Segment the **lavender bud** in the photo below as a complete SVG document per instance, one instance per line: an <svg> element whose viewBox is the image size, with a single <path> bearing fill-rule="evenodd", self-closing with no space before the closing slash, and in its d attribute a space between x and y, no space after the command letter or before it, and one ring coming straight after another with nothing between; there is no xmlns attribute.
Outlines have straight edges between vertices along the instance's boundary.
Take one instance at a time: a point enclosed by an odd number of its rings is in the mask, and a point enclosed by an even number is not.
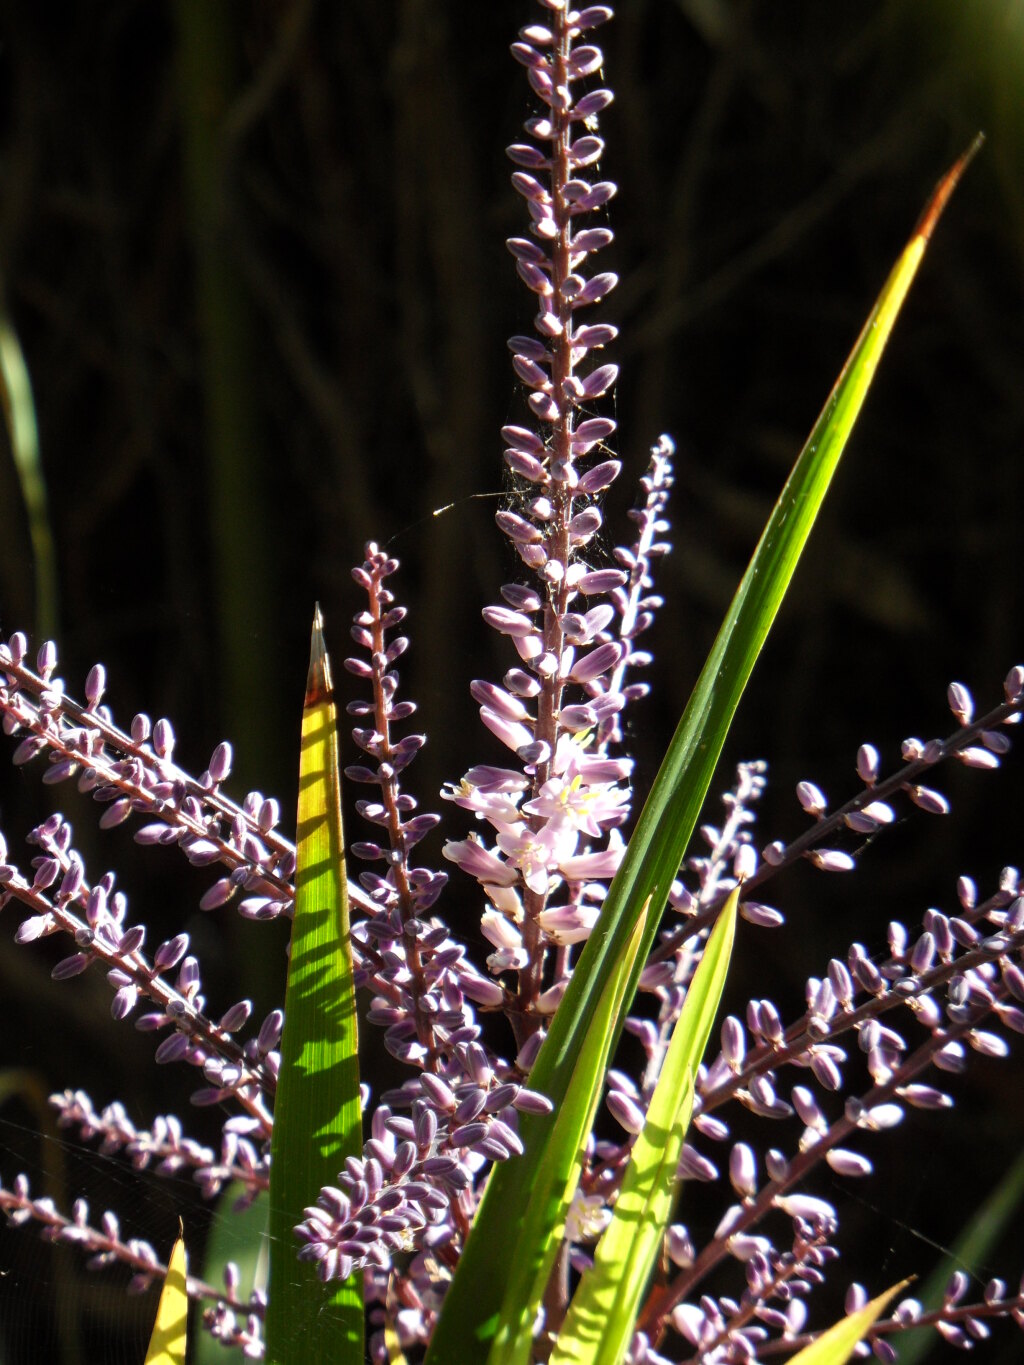
<svg viewBox="0 0 1024 1365"><path fill-rule="evenodd" d="M768 1000L759 1001L760 1031L763 1037L769 1042L776 1045L783 1041L784 1034L780 1015L772 1002Z"/></svg>
<svg viewBox="0 0 1024 1365"><path fill-rule="evenodd" d="M585 595L596 595L612 591L626 582L626 576L622 571L613 569L604 569L586 572L580 577L577 586L579 591Z"/></svg>
<svg viewBox="0 0 1024 1365"><path fill-rule="evenodd" d="M956 752L955 756L964 766L989 771L996 769L1000 766L1000 760L996 753L987 748L983 748L979 746L969 746Z"/></svg>
<svg viewBox="0 0 1024 1365"><path fill-rule="evenodd" d="M483 608L482 614L485 622L500 633L506 634L518 638L526 637L534 633L535 628L532 621L521 613L497 606Z"/></svg>
<svg viewBox="0 0 1024 1365"><path fill-rule="evenodd" d="M757 926L767 928L777 928L784 924L784 916L777 909L752 901L742 901L739 908L740 916L746 921Z"/></svg>
<svg viewBox="0 0 1024 1365"><path fill-rule="evenodd" d="M838 850L816 849L810 851L807 855L810 861L819 869L830 872L838 872L854 870L856 860L849 854Z"/></svg>
<svg viewBox="0 0 1024 1365"><path fill-rule="evenodd" d="M520 1088L513 1102L513 1107L519 1112L540 1115L545 1115L551 1113L553 1109L552 1102L541 1093L524 1088Z"/></svg>
<svg viewBox="0 0 1024 1365"><path fill-rule="evenodd" d="M623 657L624 646L617 642L607 642L577 658L569 675L572 680L579 683L589 682L616 667Z"/></svg>
<svg viewBox="0 0 1024 1365"><path fill-rule="evenodd" d="M106 684L106 674L103 664L96 663L90 670L87 676L84 689L89 711L94 709L102 699Z"/></svg>
<svg viewBox="0 0 1024 1365"><path fill-rule="evenodd" d="M124 797L112 802L103 813L98 822L100 829L110 829L126 820L131 812L131 799Z"/></svg>
<svg viewBox="0 0 1024 1365"><path fill-rule="evenodd" d="M827 1122L811 1091L801 1086L796 1086L791 1093L791 1097L798 1116L806 1127L810 1128L819 1133L825 1132L828 1126Z"/></svg>
<svg viewBox="0 0 1024 1365"><path fill-rule="evenodd" d="M153 735L153 744L154 750L160 759L171 760L175 743L174 731L170 721L166 719L159 719L154 726Z"/></svg>
<svg viewBox="0 0 1024 1365"><path fill-rule="evenodd" d="M79 953L63 959L56 964L51 971L51 978L56 981L67 980L84 972L90 964L91 958L87 953Z"/></svg>
<svg viewBox="0 0 1024 1365"><path fill-rule="evenodd" d="M154 1055L154 1059L157 1064L165 1064L182 1060L189 1048L189 1040L183 1033L175 1032L164 1039L157 1048Z"/></svg>
<svg viewBox="0 0 1024 1365"><path fill-rule="evenodd" d="M232 1033L244 1026L251 1014L253 1006L251 1000L245 999L230 1007L222 1016L217 1025L218 1029L226 1033Z"/></svg>
<svg viewBox="0 0 1024 1365"><path fill-rule="evenodd" d="M179 934L172 939L164 942L158 948L154 956L153 966L157 972L167 971L178 963L187 951L189 940L188 934Z"/></svg>
<svg viewBox="0 0 1024 1365"><path fill-rule="evenodd" d="M966 1293L969 1283L969 1278L963 1270L956 1270L950 1278L943 1295L946 1304L951 1305L960 1301Z"/></svg>
<svg viewBox="0 0 1024 1365"><path fill-rule="evenodd" d="M931 1086L914 1083L900 1088L899 1095L915 1108L928 1109L944 1109L953 1107L953 1100L949 1095Z"/></svg>
<svg viewBox="0 0 1024 1365"><path fill-rule="evenodd" d="M880 756L878 750L872 745L863 743L858 750L856 762L858 774L863 782L869 786L876 782L880 766Z"/></svg>
<svg viewBox="0 0 1024 1365"><path fill-rule="evenodd" d="M974 1050L985 1056L997 1058L1003 1058L1009 1055L1009 1048L1005 1040L1000 1036L989 1031L979 1030L971 1030L967 1035L967 1041Z"/></svg>
<svg viewBox="0 0 1024 1365"><path fill-rule="evenodd" d="M752 1149L746 1143L739 1143L733 1146L730 1156L729 1168L730 1180L737 1194L746 1199L753 1198L757 1190L757 1180L756 1163Z"/></svg>
<svg viewBox="0 0 1024 1365"><path fill-rule="evenodd" d="M274 1009L265 1019L259 1031L256 1042L259 1053L264 1056L279 1045L284 1022L284 1012L280 1009Z"/></svg>
<svg viewBox="0 0 1024 1365"><path fill-rule="evenodd" d="M934 962L936 947L934 937L926 931L918 940L911 955L910 965L915 974L920 975L928 971Z"/></svg>
<svg viewBox="0 0 1024 1365"><path fill-rule="evenodd" d="M957 894L961 907L966 911L973 909L977 903L977 888L973 879L966 876L960 876L957 882Z"/></svg>
<svg viewBox="0 0 1024 1365"><path fill-rule="evenodd" d="M528 1075L537 1057L544 1039L545 1034L543 1030L536 1030L525 1042L516 1057L516 1065L521 1072ZM629 1021L627 1020L626 1028L629 1029Z"/></svg>
<svg viewBox="0 0 1024 1365"><path fill-rule="evenodd" d="M609 1110L618 1123L628 1132L635 1135L642 1131L644 1124L644 1113L636 1103L621 1091L613 1090L606 1095L606 1103Z"/></svg>
<svg viewBox="0 0 1024 1365"><path fill-rule="evenodd" d="M120 1021L127 1017L135 1007L138 999L138 988L133 984L129 984L122 987L116 992L111 1005L111 1013L114 1019Z"/></svg>
<svg viewBox="0 0 1024 1365"><path fill-rule="evenodd" d="M611 419L605 418L593 418L580 423L573 434L571 444L574 455L585 455L593 446L605 441L615 432L617 424Z"/></svg>
<svg viewBox="0 0 1024 1365"><path fill-rule="evenodd" d="M842 1077L837 1065L831 1056L820 1050L815 1050L811 1056L811 1069L816 1078L825 1089L833 1091L840 1091L842 1084Z"/></svg>
<svg viewBox="0 0 1024 1365"><path fill-rule="evenodd" d="M784 1155L776 1149L770 1149L767 1153L765 1159L766 1169L770 1179L774 1182L780 1182L787 1179L789 1172L789 1164Z"/></svg>
<svg viewBox="0 0 1024 1365"><path fill-rule="evenodd" d="M993 752L999 755L1006 755L1010 751L1012 744L1008 736L999 731L983 730L980 736L984 744Z"/></svg>
<svg viewBox="0 0 1024 1365"><path fill-rule="evenodd" d="M722 1051L731 1069L736 1072L741 1068L745 1053L745 1040L743 1027L739 1020L733 1016L728 1016L723 1023L721 1031L721 1039Z"/></svg>
<svg viewBox="0 0 1024 1365"><path fill-rule="evenodd" d="M822 817L827 807L826 797L816 785L808 781L802 781L797 784L796 793L798 801L807 813L817 819Z"/></svg>
<svg viewBox="0 0 1024 1365"><path fill-rule="evenodd" d="M1006 1287L1005 1282L999 1279L992 1279L986 1285L984 1292L984 1301L988 1304L995 1304L1000 1302L1005 1298L1006 1292Z"/></svg>
<svg viewBox="0 0 1024 1365"><path fill-rule="evenodd" d="M51 927L51 919L49 915L39 915L30 917L21 922L14 936L17 943L22 944L34 941L45 934Z"/></svg>
<svg viewBox="0 0 1024 1365"><path fill-rule="evenodd" d="M735 853L733 863L733 875L738 882L745 881L755 874L757 867L757 855L752 843L741 843Z"/></svg>
<svg viewBox="0 0 1024 1365"><path fill-rule="evenodd" d="M961 725L968 725L973 718L974 710L974 703L969 690L962 684L958 682L950 682L947 691L947 699L951 710Z"/></svg>
<svg viewBox="0 0 1024 1365"><path fill-rule="evenodd" d="M780 841L773 841L762 850L762 859L770 866L779 866L782 862L785 856L785 845Z"/></svg>
<svg viewBox="0 0 1024 1365"><path fill-rule="evenodd" d="M829 962L828 976L837 1000L842 1007L847 1007L852 1003L853 995L853 984L848 970L844 964L835 958Z"/></svg>
<svg viewBox="0 0 1024 1365"><path fill-rule="evenodd" d="M118 945L118 950L122 957L129 957L138 951L144 943L146 934L146 927L140 924L131 927L121 936Z"/></svg>
<svg viewBox="0 0 1024 1365"><path fill-rule="evenodd" d="M847 1291L845 1301L845 1311L847 1315L852 1315L862 1310L868 1302L868 1296L863 1286L855 1283L850 1285Z"/></svg>
<svg viewBox="0 0 1024 1365"><path fill-rule="evenodd" d="M202 896L199 903L200 910L207 911L217 908L225 903L235 895L237 888L230 878L224 877L215 882Z"/></svg>
<svg viewBox="0 0 1024 1365"><path fill-rule="evenodd" d="M693 1264L696 1254L694 1246L685 1226L674 1224L668 1228L666 1236L666 1250L673 1263L681 1268L687 1268Z"/></svg>
<svg viewBox="0 0 1024 1365"><path fill-rule="evenodd" d="M604 491L614 482L621 470L622 466L620 461L612 460L595 465L585 472L580 479L577 490L580 494L592 496Z"/></svg>
<svg viewBox="0 0 1024 1365"><path fill-rule="evenodd" d="M141 746L149 740L151 734L152 726L150 718L146 713L137 713L133 718L130 730L132 742L137 746Z"/></svg>
<svg viewBox="0 0 1024 1365"><path fill-rule="evenodd" d="M948 800L940 793L930 788L919 785L912 785L907 788L908 794L915 805L928 813L945 815L949 813L950 808Z"/></svg>
<svg viewBox="0 0 1024 1365"><path fill-rule="evenodd" d="M615 384L620 368L614 364L606 364L596 368L582 381L580 399L590 400L603 396Z"/></svg>
<svg viewBox="0 0 1024 1365"><path fill-rule="evenodd" d="M56 880L61 871L61 864L56 858L45 857L34 861L35 869L32 885L33 890L39 891L44 890L51 886Z"/></svg>
<svg viewBox="0 0 1024 1365"><path fill-rule="evenodd" d="M681 1154L678 1170L679 1179L695 1179L705 1183L714 1182L718 1177L718 1170L708 1159L698 1152L688 1143L684 1143Z"/></svg>
<svg viewBox="0 0 1024 1365"><path fill-rule="evenodd" d="M208 767L208 772L213 783L218 784L224 781L230 773L232 764L233 753L231 744L225 741L218 744L211 756Z"/></svg>
<svg viewBox="0 0 1024 1365"><path fill-rule="evenodd" d="M57 646L52 640L43 642L37 652L37 670L43 678L48 680L57 664Z"/></svg>
<svg viewBox="0 0 1024 1365"><path fill-rule="evenodd" d="M833 1148L826 1155L826 1160L830 1167L839 1174L852 1178L870 1175L873 1169L871 1162L866 1158L847 1149Z"/></svg>

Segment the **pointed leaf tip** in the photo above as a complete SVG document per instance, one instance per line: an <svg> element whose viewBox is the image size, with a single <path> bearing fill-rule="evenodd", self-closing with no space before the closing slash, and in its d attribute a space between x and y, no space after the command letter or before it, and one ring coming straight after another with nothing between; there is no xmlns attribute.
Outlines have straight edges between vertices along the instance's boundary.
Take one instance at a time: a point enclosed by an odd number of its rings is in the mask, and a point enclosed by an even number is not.
<svg viewBox="0 0 1024 1365"><path fill-rule="evenodd" d="M144 1365L184 1365L186 1358L188 1305L187 1282L187 1263L184 1242L183 1224L179 1218L179 1233L168 1262L165 1280L158 1305L156 1318Z"/></svg>
<svg viewBox="0 0 1024 1365"><path fill-rule="evenodd" d="M357 1157L362 1149L357 1020L340 801L337 721L319 608L313 619L309 673L301 726L296 834L295 898L272 1142L268 1216L269 1277L265 1332L267 1361L279 1365L300 1359L314 1365L362 1365L365 1359L361 1271L325 1286L313 1265L296 1261L293 1231L317 1190L333 1182L348 1157Z"/></svg>
<svg viewBox="0 0 1024 1365"><path fill-rule="evenodd" d="M864 1307L841 1319L789 1359L788 1365L844 1365L851 1357L858 1343L865 1338L870 1329L892 1299L913 1282L915 1276L910 1276L869 1302Z"/></svg>
<svg viewBox="0 0 1024 1365"><path fill-rule="evenodd" d="M926 241L930 240L934 228L964 173L985 142L985 134L979 131L969 146L953 164L938 183L916 226L914 236L922 238Z"/></svg>
<svg viewBox="0 0 1024 1365"><path fill-rule="evenodd" d="M319 603L316 602L311 637L310 660L304 705L310 706L329 701L333 693L333 688L329 658L326 651L323 633L323 621Z"/></svg>

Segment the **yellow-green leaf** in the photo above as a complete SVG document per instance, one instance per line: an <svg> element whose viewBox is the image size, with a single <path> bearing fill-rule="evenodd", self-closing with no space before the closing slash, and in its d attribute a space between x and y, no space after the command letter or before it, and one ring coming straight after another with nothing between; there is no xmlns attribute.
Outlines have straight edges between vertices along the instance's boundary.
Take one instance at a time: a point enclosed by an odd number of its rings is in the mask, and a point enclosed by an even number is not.
<svg viewBox="0 0 1024 1365"><path fill-rule="evenodd" d="M493 1345L487 1357L488 1365L525 1365L530 1356L536 1314L551 1273L567 1215L579 1182L584 1145L593 1123L613 1045L632 995L628 990L647 917L643 911L597 1004L592 1028L579 1052L573 1077L563 1100L547 1121L551 1127L545 1164L535 1175L531 1197L515 1229L509 1229L508 1240L514 1244L511 1272Z"/></svg>
<svg viewBox="0 0 1024 1365"><path fill-rule="evenodd" d="M206 1245L201 1277L207 1284L218 1285L223 1281L225 1268L229 1262L234 1264L239 1275L239 1292L244 1301L252 1291L266 1293L268 1257L268 1200L265 1192L237 1212L234 1206L247 1189L243 1181L232 1181L220 1192ZM246 1365L242 1346L227 1347L209 1332L201 1331L196 1336L193 1365Z"/></svg>
<svg viewBox="0 0 1024 1365"><path fill-rule="evenodd" d="M845 1365L859 1341L863 1338L891 1300L910 1283L909 1279L900 1282L881 1295L872 1300L861 1309L840 1320L789 1360L786 1365Z"/></svg>
<svg viewBox="0 0 1024 1365"><path fill-rule="evenodd" d="M679 1160L693 1104L693 1077L704 1052L722 994L733 946L739 891L737 887L724 906L689 987L643 1127L634 1144L611 1221L600 1239L592 1267L583 1275L550 1360L550 1365L619 1365L629 1347L646 1288L663 1241L675 1201Z"/></svg>
<svg viewBox="0 0 1024 1365"><path fill-rule="evenodd" d="M270 1271L266 1334L267 1365L364 1365L364 1327L360 1273L325 1287L318 1279L315 1266L297 1261L293 1230L324 1185L334 1184L347 1156L359 1156L362 1148L355 1000L340 802L337 724L329 662L324 645L320 607L316 607L302 723L298 805L296 891L272 1145L269 1197Z"/></svg>
<svg viewBox="0 0 1024 1365"><path fill-rule="evenodd" d="M187 1291L187 1262L182 1228L179 1222L180 1232L172 1250L157 1310L157 1314L144 1365L186 1365L188 1298Z"/></svg>

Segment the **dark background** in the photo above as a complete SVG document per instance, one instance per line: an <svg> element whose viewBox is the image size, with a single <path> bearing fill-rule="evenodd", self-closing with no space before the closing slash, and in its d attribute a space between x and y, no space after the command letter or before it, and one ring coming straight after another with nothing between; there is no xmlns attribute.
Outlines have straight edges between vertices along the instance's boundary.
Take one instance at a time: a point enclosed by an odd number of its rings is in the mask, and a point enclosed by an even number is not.
<svg viewBox="0 0 1024 1365"><path fill-rule="evenodd" d="M538 12L529 4L359 0L15 5L0 9L0 269L4 304L32 374L58 575L62 672L73 695L96 658L110 671L109 700L124 725L137 708L175 720L183 764L200 770L221 737L236 742L239 795L253 785L294 807L296 741L313 603L319 598L337 659L358 599L348 571L372 536L403 560L398 590L412 610L402 677L431 741L409 779L423 799L494 750L467 701L471 677L501 677L512 653L480 626L480 609L518 569L492 524L503 482L499 426L524 414L503 341L534 313L502 242L526 226L502 150L532 105L507 43ZM903 737L952 731L943 692L954 676L995 705L1006 669L1020 658L1024 302L1024 16L1013 0L863 0L857 4L633 0L600 36L617 101L603 121L616 244L601 260L623 280L601 314L623 329L616 411L627 474L608 501L609 551L650 443L664 430L679 442L672 557L661 570L655 695L635 711L631 736L641 789L649 780L776 494L933 183L980 128L989 138L944 218L730 740L719 787L738 758L768 758L774 781L762 815L763 842L804 828L791 788L811 776L839 803L856 790L855 747L871 739L891 767ZM1020 765L1013 756L1001 774L942 773L955 813L944 821L918 813L864 850L856 877L790 872L771 889L791 921L784 932L748 931L735 986L799 1011L804 979L857 938L880 950L886 921L954 907L955 877L970 872L988 894L1002 865L1019 861ZM873 1251L839 1276L871 1275L874 1287L930 1265L956 1229L1020 1143L1019 1065L980 1063L956 1086L967 1121L933 1120L871 1148L897 1156L858 1189ZM154 1071L148 1041L109 1020L101 975L54 987L46 955L0 944L6 1059L32 1069L45 1090L87 1085L98 1105L120 1096L139 1124L183 1101L191 1077ZM267 1009L282 991L281 932L196 912L207 877L95 827L95 809L11 769L0 783L1 820L13 846L60 798L95 877L112 864L156 939L186 925L202 955L211 1008L251 993ZM0 458L0 626L39 634L26 520L9 458ZM8 1361L45 1359L25 1301L51 1312L55 1284L24 1235L2 1249L22 1265L15 1308L2 1309ZM141 1359L145 1301L120 1347L92 1347L87 1359ZM477 897L460 881L448 901L453 924L472 942ZM170 1216L150 1189L142 1230L163 1245ZM33 1161L10 1127L0 1176ZM1022 1260L1019 1237L990 1262L1014 1281ZM1000 1359L1018 1359L1019 1343L1003 1328ZM210 1138L211 1115L187 1115L191 1130ZM4 1110L11 1125L33 1122L17 1101Z"/></svg>

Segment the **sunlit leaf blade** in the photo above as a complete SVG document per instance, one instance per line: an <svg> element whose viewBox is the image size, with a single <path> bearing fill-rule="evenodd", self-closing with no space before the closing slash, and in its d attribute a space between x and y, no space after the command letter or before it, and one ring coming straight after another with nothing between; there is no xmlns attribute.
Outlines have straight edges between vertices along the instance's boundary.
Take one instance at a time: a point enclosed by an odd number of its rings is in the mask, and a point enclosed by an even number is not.
<svg viewBox="0 0 1024 1365"><path fill-rule="evenodd" d="M233 1262L238 1270L240 1295L244 1301L254 1289L265 1293L267 1264L267 1198L265 1194L259 1196L250 1204L236 1213L234 1206L246 1190L242 1181L232 1181L221 1193L205 1250L201 1278L208 1284L220 1286L228 1262ZM194 1333L195 1347L195 1365L246 1365L242 1347L226 1347L206 1330Z"/></svg>
<svg viewBox="0 0 1024 1365"><path fill-rule="evenodd" d="M302 722L298 809L296 891L272 1145L269 1199L270 1290L266 1329L267 1365L364 1365L361 1277L323 1287L312 1265L297 1262L293 1229L324 1184L334 1184L346 1157L362 1152L355 1001L340 808L337 725L330 672L318 606L314 620L311 655Z"/></svg>
<svg viewBox="0 0 1024 1365"><path fill-rule="evenodd" d="M9 437L12 456L26 512L34 565L36 626L41 637L51 639L57 632L57 577L55 548L44 476L40 454L35 404L29 371L17 333L0 300L0 405Z"/></svg>
<svg viewBox="0 0 1024 1365"><path fill-rule="evenodd" d="M924 1282L918 1295L924 1313L934 1312L941 1307L946 1286L955 1270L977 1266L986 1262L995 1246L1015 1217L1019 1220L1021 1204L1024 1197L1024 1153L1004 1174L996 1186L970 1219L944 1258ZM934 1327L920 1327L901 1332L899 1338L899 1365L915 1365L928 1356L936 1341Z"/></svg>
<svg viewBox="0 0 1024 1365"><path fill-rule="evenodd" d="M559 1235L578 1183L583 1144L592 1124L612 1046L630 997L626 994L646 920L642 913L595 1005L592 1029L582 1041L575 1072L549 1122L545 1164L535 1168L531 1196L501 1228L510 1262L503 1303L494 1305L495 1320L468 1338L461 1330L463 1324L449 1317L441 1319L428 1353L427 1361L488 1361L492 1365L525 1359L531 1345L535 1306L543 1292L558 1246ZM519 1164L527 1158L514 1158L499 1168ZM458 1278L447 1296L458 1293Z"/></svg>
<svg viewBox="0 0 1024 1365"><path fill-rule="evenodd" d="M538 1171L530 1198L513 1233L516 1246L496 1337L487 1358L490 1365L525 1360L530 1353L536 1309L550 1277L566 1217L578 1185L584 1145L593 1123L613 1045L632 996L628 989L646 921L642 914L625 946L622 958L608 981L595 1011L593 1028L583 1041L574 1075L561 1103L553 1116L547 1163Z"/></svg>
<svg viewBox="0 0 1024 1365"><path fill-rule="evenodd" d="M530 1084L547 1095L559 1113L609 976L616 967L643 906L652 901L636 976L655 935L671 884L683 859L739 700L794 572L901 306L939 215L978 144L974 145L941 180L889 277L778 499L687 705L607 897L531 1073ZM526 1155L502 1164L492 1174L428 1353L427 1365L459 1365L481 1357L483 1345L494 1337L522 1243L507 1236L529 1204L539 1172L545 1169L557 1127L551 1118L523 1115L520 1127ZM520 1315L537 1310L535 1304L519 1306Z"/></svg>
<svg viewBox="0 0 1024 1365"><path fill-rule="evenodd" d="M724 987L734 941L739 889L730 896L712 932L688 990L642 1129L634 1144L611 1221L597 1246L593 1266L583 1275L550 1360L550 1365L621 1365L632 1339L643 1296L661 1247L676 1198L678 1164L693 1105L693 1078L704 1053Z"/></svg>
<svg viewBox="0 0 1024 1365"><path fill-rule="evenodd" d="M188 1308L186 1255L182 1230L173 1247L159 1301L154 1327L145 1359L144 1365L185 1365L187 1344L187 1326Z"/></svg>
<svg viewBox="0 0 1024 1365"><path fill-rule="evenodd" d="M863 1338L891 1300L911 1281L905 1279L868 1303L861 1309L840 1320L788 1360L787 1365L845 1365L858 1343Z"/></svg>

